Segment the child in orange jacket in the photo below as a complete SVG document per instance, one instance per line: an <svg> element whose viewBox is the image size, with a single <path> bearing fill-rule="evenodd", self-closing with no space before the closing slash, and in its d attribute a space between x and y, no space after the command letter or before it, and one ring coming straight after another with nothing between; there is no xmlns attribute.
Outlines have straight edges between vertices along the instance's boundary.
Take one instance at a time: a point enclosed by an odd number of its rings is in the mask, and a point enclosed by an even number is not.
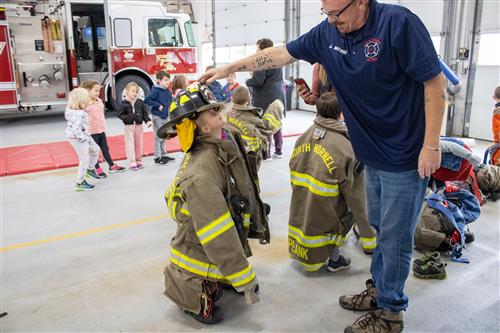
<svg viewBox="0 0 500 333"><path fill-rule="evenodd" d="M495 108L493 112L492 123L492 128L494 143L500 143L500 86L497 86L494 92L493 98L495 102ZM500 148L491 156L492 164L497 165L495 166L500 166Z"/></svg>

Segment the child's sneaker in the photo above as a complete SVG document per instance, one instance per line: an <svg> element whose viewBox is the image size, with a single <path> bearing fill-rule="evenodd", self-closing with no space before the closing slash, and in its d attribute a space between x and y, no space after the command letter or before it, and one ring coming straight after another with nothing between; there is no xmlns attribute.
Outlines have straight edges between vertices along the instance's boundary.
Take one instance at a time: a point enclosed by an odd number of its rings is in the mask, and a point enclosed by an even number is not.
<svg viewBox="0 0 500 333"><path fill-rule="evenodd" d="M351 261L349 258L345 258L344 256L340 255L337 261L333 261L329 259L327 267L328 271L333 272L335 272L341 270L347 269L350 267Z"/></svg>
<svg viewBox="0 0 500 333"><path fill-rule="evenodd" d="M155 164L158 165L165 165L166 163L163 158L158 157L160 158L155 158L154 161Z"/></svg>
<svg viewBox="0 0 500 333"><path fill-rule="evenodd" d="M112 173L118 172L122 172L126 171L126 168L118 165L116 164L115 164L109 168L109 172Z"/></svg>
<svg viewBox="0 0 500 333"><path fill-rule="evenodd" d="M131 165L133 166L129 166L129 170L132 171L137 171L140 169L135 165Z"/></svg>
<svg viewBox="0 0 500 333"><path fill-rule="evenodd" d="M283 154L281 153L274 153L272 157L275 159L281 159L283 158Z"/></svg>
<svg viewBox="0 0 500 333"><path fill-rule="evenodd" d="M143 169L144 167L144 166L141 162L137 162L137 169Z"/></svg>
<svg viewBox="0 0 500 333"><path fill-rule="evenodd" d="M101 179L101 178L98 174L95 169L88 169L86 173L89 176L96 179ZM104 178L103 176L102 178Z"/></svg>
<svg viewBox="0 0 500 333"><path fill-rule="evenodd" d="M448 276L445 269L446 263L430 261L425 264L421 266L417 265L413 267L414 274L417 278L424 279L444 279Z"/></svg>
<svg viewBox="0 0 500 333"><path fill-rule="evenodd" d="M107 178L107 174L103 172L105 171L101 170L103 169L99 167L99 168L96 169L96 172L100 178Z"/></svg>
<svg viewBox="0 0 500 333"><path fill-rule="evenodd" d="M164 164L166 164L175 160L176 159L168 156L164 156L160 158L166 163Z"/></svg>
<svg viewBox="0 0 500 333"><path fill-rule="evenodd" d="M96 187L94 185L87 183L84 179L81 183L77 183L75 189L75 191L80 192L85 191L92 190Z"/></svg>

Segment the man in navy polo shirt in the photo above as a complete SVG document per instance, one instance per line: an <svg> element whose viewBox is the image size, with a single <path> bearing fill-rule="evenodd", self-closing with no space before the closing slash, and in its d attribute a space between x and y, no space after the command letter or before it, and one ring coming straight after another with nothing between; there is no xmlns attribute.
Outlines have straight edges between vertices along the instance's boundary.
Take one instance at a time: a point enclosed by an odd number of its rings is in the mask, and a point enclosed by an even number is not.
<svg viewBox="0 0 500 333"><path fill-rule="evenodd" d="M299 59L323 65L335 90L348 127L350 136L357 159L365 165L366 175L366 186L369 221L378 232L378 245L373 255L371 267L372 278L366 282L367 290L357 295L342 296L339 301L341 306L350 310L371 311L346 328L344 332L400 332L403 328L402 310L408 307L408 298L404 293L404 285L409 273L415 227L423 201L428 178L440 165L439 136L445 105L444 79L441 73L437 55L428 32L418 17L405 8L396 5L380 4L374 0L323 0L321 10L328 18L307 33L283 47L266 49L239 61L205 73L199 80L211 82L236 71L255 71L283 66Z"/></svg>

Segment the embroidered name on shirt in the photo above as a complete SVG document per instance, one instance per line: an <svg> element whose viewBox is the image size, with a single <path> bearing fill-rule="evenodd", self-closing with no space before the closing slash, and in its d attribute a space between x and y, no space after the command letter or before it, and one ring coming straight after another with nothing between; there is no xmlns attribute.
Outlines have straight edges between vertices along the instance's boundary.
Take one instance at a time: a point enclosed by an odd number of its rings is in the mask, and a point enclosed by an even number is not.
<svg viewBox="0 0 500 333"><path fill-rule="evenodd" d="M333 44L330 44L329 48L334 50L344 55L348 54L347 53L347 50L345 50L341 48L338 46L333 47Z"/></svg>

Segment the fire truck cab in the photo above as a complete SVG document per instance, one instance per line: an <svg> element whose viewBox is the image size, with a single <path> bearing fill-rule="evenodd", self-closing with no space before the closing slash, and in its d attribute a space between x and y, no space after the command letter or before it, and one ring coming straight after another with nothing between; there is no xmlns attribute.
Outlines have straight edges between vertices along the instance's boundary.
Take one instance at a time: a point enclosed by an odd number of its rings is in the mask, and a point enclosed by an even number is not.
<svg viewBox="0 0 500 333"><path fill-rule="evenodd" d="M0 77L0 111L30 111L35 108L42 109L65 104L67 93L85 80L96 80L103 86L102 97L109 107L114 108L121 103L126 85L134 80L140 87L140 97L144 98L155 83L155 74L160 70L167 70L171 75L185 74L188 81L195 80L197 70L196 41L189 15L181 13L168 13L162 1L84 0L69 0L63 1L48 0L39 2L25 1L10 1L0 4L0 40L2 67Z"/></svg>

